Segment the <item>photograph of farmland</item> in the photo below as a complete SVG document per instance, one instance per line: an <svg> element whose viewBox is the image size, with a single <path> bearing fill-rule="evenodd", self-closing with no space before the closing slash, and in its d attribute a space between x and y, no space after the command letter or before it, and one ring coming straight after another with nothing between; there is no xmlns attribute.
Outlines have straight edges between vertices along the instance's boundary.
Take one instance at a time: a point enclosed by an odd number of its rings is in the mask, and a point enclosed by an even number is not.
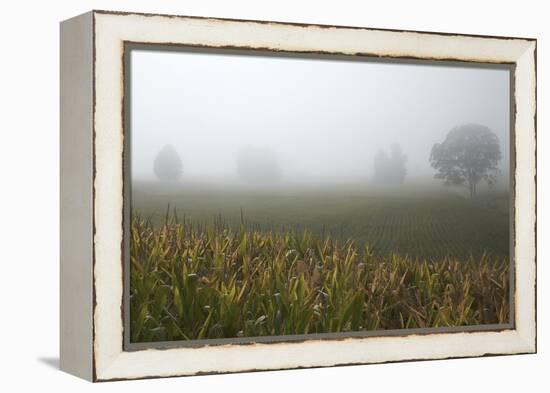
<svg viewBox="0 0 550 393"><path fill-rule="evenodd" d="M510 97L510 70L506 67L370 60L366 58L280 56L224 51L213 52L138 48L130 51L126 131L128 201L127 244L130 343L222 339L380 331L399 329L493 326L510 323L511 264Z"/></svg>

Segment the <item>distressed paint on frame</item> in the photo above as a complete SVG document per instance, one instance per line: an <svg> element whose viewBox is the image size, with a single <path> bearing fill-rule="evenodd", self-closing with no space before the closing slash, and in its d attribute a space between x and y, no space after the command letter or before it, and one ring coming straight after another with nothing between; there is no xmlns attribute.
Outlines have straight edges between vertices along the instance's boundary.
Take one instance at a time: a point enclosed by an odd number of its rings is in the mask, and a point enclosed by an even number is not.
<svg viewBox="0 0 550 393"><path fill-rule="evenodd" d="M100 375L96 374L95 378L101 380L109 379L134 378L149 376L185 375L218 372L235 372L256 369L259 367L250 367L244 368L245 364L227 367L228 363L218 363L212 370L210 367L199 370L195 367L186 367L188 371L178 371L173 367L163 372L153 370L153 368L145 370L141 370L128 368L129 364L125 366L120 363L128 361L133 362L131 354L127 353L109 351L105 345L109 341L108 337L113 338L121 334L115 324L115 332L112 326L106 329L105 318L113 322L121 317L120 311L116 317L112 312L117 303L119 311L122 304L121 300L121 289L120 287L114 291L106 289L111 287L108 283L111 280L105 276L100 266L94 266L95 276L94 284L96 295L97 303L94 303L96 311L94 314L94 329L95 335L94 354L94 358L100 357L99 361L101 369ZM111 112L112 108L121 106L122 98L117 105L113 97L109 100L108 96L100 96L100 100L95 103L95 108L94 115L101 113L104 115L109 112L112 114L101 119L95 118L95 125L94 136L98 130L103 133L105 140L95 139L94 163L97 159L95 153L103 153L108 152L108 156L102 155L103 160L103 165L99 163L98 167L94 166L94 180L94 189L96 194L94 199L96 208L104 213L108 212L112 213L116 216L120 216L121 208L116 214L117 206L112 206L112 202L119 200L115 204L121 206L123 199L120 194L115 198L104 196L104 199L98 196L104 192L105 178L98 182L98 178L105 174L105 165L112 159L111 164L116 161L116 156L122 157L123 153L122 149L123 141L121 135L116 136L114 124L123 122L122 118ZM518 47L510 48L514 54L503 55L501 52L499 56L485 58L481 55L475 56L465 54L461 54L456 57L445 57L445 55L427 56L423 53L417 56L410 54L410 50L401 52L392 52L386 55L382 49L373 52L347 51L340 52L332 50L324 51L319 51L318 49L306 50L299 47L293 47L289 49L282 49L283 51L294 52L300 52L302 49L308 53L341 53L354 55L359 54L366 54L384 57L394 57L418 59L448 59L466 61L494 62L499 63L515 63L518 58L523 54L522 50L528 52L532 50L534 53L534 44L528 40L516 40L522 43ZM259 360L269 354L279 353L286 358L287 352L294 353L296 347L300 347L299 352L303 351L304 345L312 349L310 345L314 345L318 346L317 350L325 346L315 340L309 340L303 344L278 344L270 347L269 351L265 353L265 344L254 344L245 347L253 347L258 350L255 356L260 369L308 367L318 367L343 364L355 364L356 362L347 362L336 359L324 363L322 362L308 361L302 357L302 360L298 363L291 361L282 363L275 367ZM93 42L96 44L102 39L97 37L102 33L103 28L107 34L112 34L104 37L109 43L102 41L115 52L120 51L124 41L132 41L131 36L128 40L124 38L124 29L121 31L113 31L109 32L109 23L117 24L116 23L107 21L108 17L115 17L120 20L122 26L125 22L121 19L131 18L129 19L137 18L137 20L129 20L128 23L147 24L147 20L154 19L161 25L165 22L172 21L183 24L185 19L187 21L195 20L197 18L154 16L149 16L133 14L122 15L101 12L94 14L94 20L97 18L101 19L106 18L105 25L95 32L97 35ZM526 342L527 346L520 345L524 342L520 341L508 348L501 348L497 345L500 351L495 349L482 353L469 354L469 352L460 351L456 350L453 354L447 356L437 351L432 351L416 353L414 357L408 358L405 356L395 359L381 357L358 356L358 363L366 363L401 360L423 359L468 356L477 356L489 354L524 352L530 352L536 349ZM342 348L352 341L351 345L363 347L364 354L369 352L369 349L375 352L379 352L376 349L377 345L387 346L395 349L394 344L403 345L407 345L416 342L420 345L427 339L439 337L451 340L456 339L457 341L467 333L457 333L452 335L446 334L430 335L421 337L417 336L409 336L401 338L390 338L382 337L374 339L348 339L340 341ZM94 242L98 252L96 257L104 262L108 260L114 261L112 252L117 248L111 244L105 248L103 241L107 241L112 236L106 236L101 234L101 225L98 225L97 237ZM110 75L108 80L116 83L110 84L104 78L100 81L96 80L93 87L99 91L102 86L113 86L118 85L120 88L120 95L122 96L123 85L120 80L120 72L112 69L99 70L96 68L94 72L94 77L96 77L103 72ZM147 356L156 364L155 359L160 362L159 352L164 353L169 356L160 355L166 360L172 358L179 353L183 356L185 351L190 354L188 349L174 350L158 351L153 350L139 351L143 356ZM480 344L490 337L510 339L515 339L516 335L511 332L503 332L501 333L471 333L470 335L476 335L475 339L466 341L478 342ZM245 354L240 351L235 351L234 346L226 345L227 346L209 349L212 353L211 356L217 356L223 354L227 355L227 351L231 351L235 354L229 355L232 359L235 355L244 356L249 356L252 354ZM121 167L117 168L110 174L111 184L118 184L120 190L123 186ZM233 24L242 22L229 21L225 22L215 19L202 19L199 21L207 23L214 21L217 29L223 30L224 23ZM260 26L266 25L270 27L279 28L297 26L278 23L259 23ZM316 26L311 28L325 29L330 32L335 32L341 30L354 30L349 28L328 28ZM108 216L101 214L94 210L94 222L100 222ZM191 356L207 357L209 356L196 348ZM413 33L429 41L429 38L438 35L433 33L427 34ZM268 48L272 50L283 47L283 46L257 46L256 49L263 49ZM504 41L508 43L518 43L514 40L502 39L486 39L490 41ZM475 37L470 37L450 35L448 38L467 39L475 39ZM116 239L121 234L122 228L111 233ZM146 38L144 42L167 43L164 41L156 41L150 38ZM390 32L386 31L384 33L400 36L407 33ZM367 32L378 32L380 31L357 28L358 31ZM176 368L183 366L186 362L177 362ZM118 285L124 286L121 282L121 275L117 273L118 280L120 280ZM105 48L101 47L101 54L106 55ZM109 136L105 135L106 130L114 134ZM212 45L216 47L228 47L228 45ZM116 348L118 339L114 339L117 341L111 343ZM176 45L191 45L184 43L179 43ZM115 78L118 72L119 77L118 82ZM110 110L104 105L112 105ZM329 354L333 349L329 349L325 354ZM120 68L122 60L120 55L119 66ZM532 111L535 112L534 101ZM104 362L109 362L109 358L111 361L110 365ZM483 337L482 342L477 339ZM245 22L254 24L258 22ZM106 124L111 126L103 128ZM152 27L150 31L156 31ZM119 247L118 256L121 251ZM369 345L362 345L367 343L367 340ZM281 354L280 350L285 350ZM203 363L204 364L212 365L209 363ZM97 95L94 94L94 100ZM112 157L107 160L106 157ZM399 37L395 38L399 41ZM528 83L528 75L526 78ZM229 47L234 47L230 44ZM300 26L304 28L307 26ZM120 147L118 150L116 146ZM103 340L107 338L108 341ZM103 247L97 247L103 245ZM242 48L242 46L237 47Z"/></svg>

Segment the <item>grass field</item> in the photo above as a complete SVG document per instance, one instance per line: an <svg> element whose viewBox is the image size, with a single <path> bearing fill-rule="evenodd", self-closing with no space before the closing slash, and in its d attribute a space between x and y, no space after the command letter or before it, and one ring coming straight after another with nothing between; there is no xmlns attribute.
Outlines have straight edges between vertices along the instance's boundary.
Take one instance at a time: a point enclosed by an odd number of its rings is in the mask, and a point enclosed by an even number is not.
<svg viewBox="0 0 550 393"><path fill-rule="evenodd" d="M298 189L281 192L224 188L188 187L183 184L163 187L146 183L134 188L132 199L130 292L131 296L131 340L137 342L262 336L505 323L509 318L509 227L508 198L504 193L485 194L473 201L443 189L413 187L398 189L344 189L322 193L312 189Z"/></svg>
<svg viewBox="0 0 550 393"><path fill-rule="evenodd" d="M158 183L136 183L132 203L135 211L143 217L150 217L154 223L162 223L169 203L177 212L180 219L198 225L209 227L221 218L227 226L237 231L243 218L248 229L279 232L307 230L319 236L329 235L333 238L343 240L352 239L358 244L368 243L376 255L396 253L414 258L438 259L447 256L463 258L488 253L498 256L509 256L509 223L508 194L500 192L482 195L475 202L441 187L366 188L362 189L344 187L333 191L310 189L289 190L285 192L264 190L216 189L203 186L187 185L159 187Z"/></svg>
<svg viewBox="0 0 550 393"><path fill-rule="evenodd" d="M131 228L131 338L133 342L264 336L409 328L477 325L509 322L509 265L508 258L472 257L466 259L444 258L437 261L419 261L396 255L381 257L374 256L367 247L361 249L351 240L343 242L327 237L321 238L306 232L275 233L245 230L233 231L220 224L207 229L190 224L179 223L171 216L164 225L155 226L149 221L134 217Z"/></svg>

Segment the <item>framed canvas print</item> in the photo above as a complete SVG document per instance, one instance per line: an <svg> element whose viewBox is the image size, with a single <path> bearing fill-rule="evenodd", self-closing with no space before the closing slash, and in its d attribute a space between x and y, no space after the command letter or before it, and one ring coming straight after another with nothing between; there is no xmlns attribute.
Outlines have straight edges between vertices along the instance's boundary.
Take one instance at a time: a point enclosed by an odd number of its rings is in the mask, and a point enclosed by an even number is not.
<svg viewBox="0 0 550 393"><path fill-rule="evenodd" d="M61 369L95 381L497 355L536 352L536 39L497 37L178 16L93 11L61 23Z"/></svg>

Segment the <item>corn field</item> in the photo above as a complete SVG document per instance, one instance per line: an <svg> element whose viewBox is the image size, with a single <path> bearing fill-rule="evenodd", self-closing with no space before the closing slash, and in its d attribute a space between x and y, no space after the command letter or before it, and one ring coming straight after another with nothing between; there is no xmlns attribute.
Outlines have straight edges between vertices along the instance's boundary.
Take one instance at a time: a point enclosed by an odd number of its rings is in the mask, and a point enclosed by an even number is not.
<svg viewBox="0 0 550 393"><path fill-rule="evenodd" d="M142 342L264 336L471 325L505 323L509 321L509 258L484 255L460 259L419 260L394 254L383 256L373 254L368 246L312 234L306 231L272 232L251 229L242 224L238 231L225 227L221 221L208 227L178 221L176 217L167 217L163 225L153 225L150 221L134 215L131 224L130 270L131 342Z"/></svg>

